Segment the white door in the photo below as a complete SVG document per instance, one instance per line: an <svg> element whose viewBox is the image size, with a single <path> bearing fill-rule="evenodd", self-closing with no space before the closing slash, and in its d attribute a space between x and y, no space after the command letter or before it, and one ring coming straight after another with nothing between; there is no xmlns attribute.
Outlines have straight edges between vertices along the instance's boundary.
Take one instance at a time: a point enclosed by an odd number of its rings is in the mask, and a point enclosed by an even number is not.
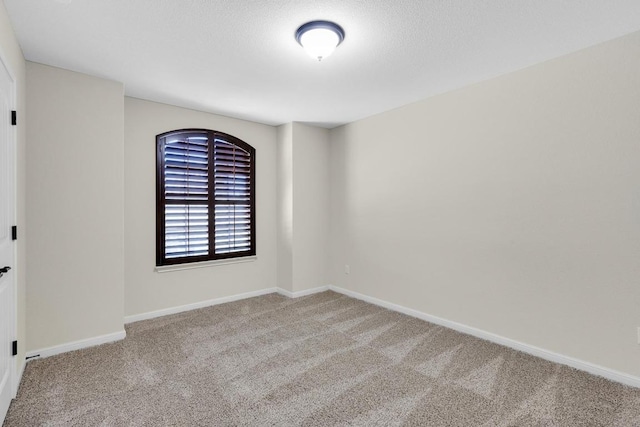
<svg viewBox="0 0 640 427"><path fill-rule="evenodd" d="M15 270L8 270L14 266L14 248L11 230L15 214L14 175L15 159L14 155L15 141L15 133L11 123L11 112L14 98L13 80L0 59L0 275L0 339L0 425L4 419L12 397L14 364L12 354L12 342L15 336L14 318L15 306Z"/></svg>

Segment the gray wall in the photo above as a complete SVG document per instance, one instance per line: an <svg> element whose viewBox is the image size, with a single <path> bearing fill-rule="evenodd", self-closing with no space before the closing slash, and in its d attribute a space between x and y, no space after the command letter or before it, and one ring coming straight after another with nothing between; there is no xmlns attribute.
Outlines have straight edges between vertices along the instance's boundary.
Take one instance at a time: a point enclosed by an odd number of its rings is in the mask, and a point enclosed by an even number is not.
<svg viewBox="0 0 640 427"><path fill-rule="evenodd" d="M27 112L29 123L27 130L29 145L27 151L27 203L29 278L27 293L27 350L34 350L123 331L124 301L124 158L123 127L124 113L122 84L39 64L27 62Z"/></svg>
<svg viewBox="0 0 640 427"><path fill-rule="evenodd" d="M329 219L329 164L330 132L326 129L295 122L278 126L278 165L278 285L289 292L298 292L327 285L327 266Z"/></svg>
<svg viewBox="0 0 640 427"><path fill-rule="evenodd" d="M332 131L331 282L355 291L519 341L640 377L640 351L636 329L640 324L640 167L640 32L568 56L343 126ZM351 275L344 275L344 264L351 265Z"/></svg>
<svg viewBox="0 0 640 427"><path fill-rule="evenodd" d="M327 129L307 125L300 123L293 123L293 213L294 223L293 246L293 258L294 264L293 273L294 292L328 285L327 266L329 220L329 163L330 135Z"/></svg>
<svg viewBox="0 0 640 427"><path fill-rule="evenodd" d="M287 291L294 292L293 277L293 162L293 123L280 125L277 129L277 209L277 256L277 286Z"/></svg>

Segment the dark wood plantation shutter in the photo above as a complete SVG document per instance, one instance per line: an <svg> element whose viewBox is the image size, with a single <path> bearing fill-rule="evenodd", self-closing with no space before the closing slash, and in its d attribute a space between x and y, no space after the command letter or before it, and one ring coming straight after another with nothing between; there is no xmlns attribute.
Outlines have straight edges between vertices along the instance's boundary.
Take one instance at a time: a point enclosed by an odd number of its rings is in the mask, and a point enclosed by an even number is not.
<svg viewBox="0 0 640 427"><path fill-rule="evenodd" d="M234 137L217 131L195 129L170 132L157 136L157 265L175 264L244 256L255 255L255 152L253 147Z"/></svg>
<svg viewBox="0 0 640 427"><path fill-rule="evenodd" d="M164 137L161 149L163 166L162 170L163 174L162 180L164 201L163 218L161 222L164 227L164 238L163 263L173 260L178 260L186 258L201 259L207 259L209 252L209 229L208 225L209 211L208 201L209 183L208 136L206 132L182 132L170 134Z"/></svg>
<svg viewBox="0 0 640 427"><path fill-rule="evenodd" d="M215 195L214 200L215 208L215 254L227 254L250 251L253 239L252 232L252 216L253 211L252 200L253 154L251 150L238 140L234 141L227 135L216 134L214 141L214 163Z"/></svg>

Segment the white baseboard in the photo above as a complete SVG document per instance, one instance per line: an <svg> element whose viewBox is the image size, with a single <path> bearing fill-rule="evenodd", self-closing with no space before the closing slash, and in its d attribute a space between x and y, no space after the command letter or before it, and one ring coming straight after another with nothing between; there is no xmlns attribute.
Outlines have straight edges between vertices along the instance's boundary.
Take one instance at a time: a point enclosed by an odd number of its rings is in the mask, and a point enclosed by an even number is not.
<svg viewBox="0 0 640 427"><path fill-rule="evenodd" d="M329 284L328 288L333 291L385 308L417 318L495 343L553 362L564 365L623 384L640 388L640 378L621 372L578 359L557 353L482 330L435 316L369 296Z"/></svg>
<svg viewBox="0 0 640 427"><path fill-rule="evenodd" d="M321 287L295 292L287 291L281 288L269 288L257 291L249 292L175 307L129 316L125 316L124 321L125 324L141 321L192 310L216 305L274 293L278 293L291 298L296 298L321 292L328 290L328 286ZM42 358L116 341L124 339L126 335L125 331L96 337L41 349L27 352L26 359L37 358ZM23 363L19 376L19 381L21 379L27 362Z"/></svg>
<svg viewBox="0 0 640 427"><path fill-rule="evenodd" d="M124 323L127 324L135 322L183 312L230 302L264 295L276 292L280 289L275 287L256 291L249 292L213 299L190 304L163 309L124 317Z"/></svg>
<svg viewBox="0 0 640 427"><path fill-rule="evenodd" d="M300 291L294 292L290 291L280 288L276 288L278 293L284 296L291 298L297 298L314 294L322 292L329 290L329 286L323 286Z"/></svg>
<svg viewBox="0 0 640 427"><path fill-rule="evenodd" d="M36 358L43 358L59 354L86 348L117 341L124 339L127 333L123 330L118 332L76 341L64 344L27 352L26 357L27 359Z"/></svg>
<svg viewBox="0 0 640 427"><path fill-rule="evenodd" d="M125 324L220 304L268 294L276 292L290 298L296 298L330 290L385 308L417 318L520 351L553 362L561 364L630 386L640 388L640 378L621 372L578 359L550 351L469 326L435 316L336 286L330 285L294 292L279 288L269 288L262 290L234 295L166 309L125 317ZM124 339L126 335L124 331L28 352L26 357L31 358L35 356L45 357ZM25 366L24 362L18 376L20 380Z"/></svg>

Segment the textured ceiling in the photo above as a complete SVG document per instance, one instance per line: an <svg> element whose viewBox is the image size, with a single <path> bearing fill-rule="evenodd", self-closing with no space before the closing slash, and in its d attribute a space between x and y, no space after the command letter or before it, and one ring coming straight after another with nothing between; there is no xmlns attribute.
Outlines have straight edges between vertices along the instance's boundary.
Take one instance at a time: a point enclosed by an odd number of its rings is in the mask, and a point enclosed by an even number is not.
<svg viewBox="0 0 640 427"><path fill-rule="evenodd" d="M4 0L26 59L123 82L127 95L274 125L294 120L330 127L352 121L434 95L557 57L640 29L640 0L206 0ZM294 39L295 30L304 22L317 19L333 20L345 28L346 38L333 55L319 64L308 57Z"/></svg>

